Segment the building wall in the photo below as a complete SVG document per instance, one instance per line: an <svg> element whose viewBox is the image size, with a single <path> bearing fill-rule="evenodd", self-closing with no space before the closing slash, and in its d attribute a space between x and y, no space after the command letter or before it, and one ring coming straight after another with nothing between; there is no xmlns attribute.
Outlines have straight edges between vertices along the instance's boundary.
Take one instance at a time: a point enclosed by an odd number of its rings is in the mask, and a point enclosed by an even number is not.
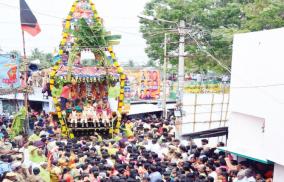
<svg viewBox="0 0 284 182"><path fill-rule="evenodd" d="M47 112L47 113L51 111L50 110L49 103L48 102L44 102L43 105L43 110Z"/></svg>
<svg viewBox="0 0 284 182"><path fill-rule="evenodd" d="M230 116L229 125L229 131L228 142L227 146L230 151L233 151L240 154L246 154L247 156L263 160L266 160L266 158L264 150L264 132L265 120L262 118L257 117L241 113L233 112L232 112Z"/></svg>
<svg viewBox="0 0 284 182"><path fill-rule="evenodd" d="M274 167L274 175L273 182L283 182L284 180L284 167L283 165L275 164Z"/></svg>
<svg viewBox="0 0 284 182"><path fill-rule="evenodd" d="M0 108L1 107L0 111L1 111L0 113L12 114L17 112L19 108L23 107L23 101L8 100L2 99L1 102Z"/></svg>
<svg viewBox="0 0 284 182"><path fill-rule="evenodd" d="M284 45L284 28L236 35L234 38L233 48L232 67L231 85L230 110L234 112L244 113L256 117L263 118L265 121L263 150L267 159L280 164L284 166L284 148L280 142L284 137L283 128L284 130L283 114L284 102L284 73L283 69L284 65L284 53L283 49ZM236 128L231 128L231 131L242 133L242 127L238 127ZM244 128L247 126L244 123ZM248 145L247 148L252 147Z"/></svg>

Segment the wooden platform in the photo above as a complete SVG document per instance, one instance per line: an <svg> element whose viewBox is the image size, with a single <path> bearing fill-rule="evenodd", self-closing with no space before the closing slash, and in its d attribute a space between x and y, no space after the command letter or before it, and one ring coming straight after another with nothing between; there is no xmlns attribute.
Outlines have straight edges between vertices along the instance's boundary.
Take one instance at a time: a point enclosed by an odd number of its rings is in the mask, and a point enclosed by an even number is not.
<svg viewBox="0 0 284 182"><path fill-rule="evenodd" d="M93 128L69 128L72 130L108 130L112 127L95 127Z"/></svg>

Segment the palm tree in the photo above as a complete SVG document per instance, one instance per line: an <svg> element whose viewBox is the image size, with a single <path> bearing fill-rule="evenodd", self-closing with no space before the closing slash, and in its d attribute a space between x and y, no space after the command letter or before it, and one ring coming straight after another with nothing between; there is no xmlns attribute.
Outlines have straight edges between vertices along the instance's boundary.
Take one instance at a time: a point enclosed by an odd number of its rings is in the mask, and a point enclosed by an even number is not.
<svg viewBox="0 0 284 182"><path fill-rule="evenodd" d="M34 50L33 48L30 58L32 60L36 60L37 59L42 60L44 56L44 53L37 48L35 48Z"/></svg>

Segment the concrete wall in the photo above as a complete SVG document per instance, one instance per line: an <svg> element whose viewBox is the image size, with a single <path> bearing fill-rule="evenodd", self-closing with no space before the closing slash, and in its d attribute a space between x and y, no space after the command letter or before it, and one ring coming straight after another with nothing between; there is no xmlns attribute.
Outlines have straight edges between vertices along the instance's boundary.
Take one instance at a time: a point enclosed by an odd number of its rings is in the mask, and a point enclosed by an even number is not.
<svg viewBox="0 0 284 182"><path fill-rule="evenodd" d="M274 175L273 182L283 182L284 180L284 167L283 165L275 164L274 167L274 172L273 177Z"/></svg>
<svg viewBox="0 0 284 182"><path fill-rule="evenodd" d="M266 160L266 158L264 150L264 132L265 120L262 118L257 117L240 113L232 112L230 116L229 123L228 122L229 128L228 144L227 146L230 151L233 151L240 154L246 154L247 156L263 160Z"/></svg>
<svg viewBox="0 0 284 182"><path fill-rule="evenodd" d="M284 137L283 127L284 128L283 116L284 100L284 73L283 69L284 65L284 53L283 49L284 45L284 28L236 35L234 38L233 51L231 84L230 111L235 112L244 113L256 117L263 118L265 121L264 142L262 150L265 152L265 157L270 160L279 164L284 165L284 148L281 141ZM242 134L242 127L233 127L229 130ZM246 123L244 123L243 128L248 127ZM257 142L258 138L254 140ZM251 147L249 144L247 148Z"/></svg>

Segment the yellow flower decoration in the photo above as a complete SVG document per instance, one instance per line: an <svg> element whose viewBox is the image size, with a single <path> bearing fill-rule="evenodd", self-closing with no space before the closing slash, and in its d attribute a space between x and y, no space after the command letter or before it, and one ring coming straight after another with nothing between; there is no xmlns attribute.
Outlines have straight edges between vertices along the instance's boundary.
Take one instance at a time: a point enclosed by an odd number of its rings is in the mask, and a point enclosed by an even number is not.
<svg viewBox="0 0 284 182"><path fill-rule="evenodd" d="M117 71L119 72L117 73L123 73L123 68L122 67L118 67Z"/></svg>
<svg viewBox="0 0 284 182"><path fill-rule="evenodd" d="M124 80L126 79L126 75L124 74L123 74L119 77Z"/></svg>
<svg viewBox="0 0 284 182"><path fill-rule="evenodd" d="M66 21L65 28L67 30L69 30L71 23L70 25L70 21Z"/></svg>
<svg viewBox="0 0 284 182"><path fill-rule="evenodd" d="M115 68L116 67L120 66L119 65L119 64L116 60L114 63Z"/></svg>
<svg viewBox="0 0 284 182"><path fill-rule="evenodd" d="M67 40L66 38L63 38L61 42L62 47L64 44L65 46L65 44Z"/></svg>
<svg viewBox="0 0 284 182"><path fill-rule="evenodd" d="M56 72L55 71L51 71L50 76L53 77L55 76Z"/></svg>
<svg viewBox="0 0 284 182"><path fill-rule="evenodd" d="M69 11L73 13L75 10L75 6L72 6L71 10Z"/></svg>

